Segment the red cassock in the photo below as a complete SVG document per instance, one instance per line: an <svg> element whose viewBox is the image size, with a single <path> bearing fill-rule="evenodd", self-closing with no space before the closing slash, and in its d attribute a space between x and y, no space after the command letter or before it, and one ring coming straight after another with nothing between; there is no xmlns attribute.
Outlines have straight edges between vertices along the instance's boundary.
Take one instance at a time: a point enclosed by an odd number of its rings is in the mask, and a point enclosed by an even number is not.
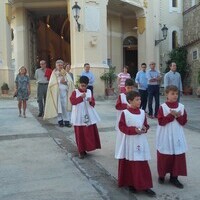
<svg viewBox="0 0 200 200"><path fill-rule="evenodd" d="M118 168L118 185L119 187L126 186L131 186L135 188L135 189L139 191L141 190L145 190L153 187L152 178L150 168L148 162L149 161L130 161L126 159L119 159ZM119 126L120 131L128 135L136 135L135 127L130 127L126 126L125 117L123 112L122 115L120 119ZM128 109L131 113L136 114L140 114L140 110L138 109L134 109L130 108ZM145 126L146 126L148 130L149 126L145 117L144 127Z"/></svg>
<svg viewBox="0 0 200 200"><path fill-rule="evenodd" d="M177 155L171 155L163 154L158 151L157 152L157 168L159 177L165 177L166 174L169 173L174 177L179 176L187 176L187 172L186 161L185 153ZM183 112L185 113L181 116L175 119L175 117L171 114L166 115L168 116L164 116L162 107L160 107L158 113L158 122L160 126L164 126L169 123L173 121L173 120L177 120L179 124L183 126L184 125L187 123L187 115L186 111ZM174 109L178 107L178 102L172 102L174 103L168 102L166 102L167 106L171 108L172 109Z"/></svg>
<svg viewBox="0 0 200 200"><path fill-rule="evenodd" d="M96 149L100 149L101 147L99 135L98 130L96 124L91 124L93 125L85 126L74 126L75 135L76 143L78 148L78 152L81 153L85 151L92 151ZM76 97L76 91L74 91L71 96L70 99L72 105L76 105L84 101L82 97ZM93 97L92 98L92 102L91 100L90 105L94 107L95 103L95 101ZM84 92L80 90L80 89L78 90L82 92Z"/></svg>
<svg viewBox="0 0 200 200"><path fill-rule="evenodd" d="M50 79L52 73L52 70L50 68L46 68L45 75L46 78L47 76L47 80L51 80Z"/></svg>
<svg viewBox="0 0 200 200"><path fill-rule="evenodd" d="M116 110L123 110L127 109L128 102L127 101L125 97L124 97L126 94L125 94L123 95L124 94L123 93L119 95L115 106ZM123 102L126 101L126 103ZM122 97L122 95L124 96ZM121 99L123 98L123 100Z"/></svg>

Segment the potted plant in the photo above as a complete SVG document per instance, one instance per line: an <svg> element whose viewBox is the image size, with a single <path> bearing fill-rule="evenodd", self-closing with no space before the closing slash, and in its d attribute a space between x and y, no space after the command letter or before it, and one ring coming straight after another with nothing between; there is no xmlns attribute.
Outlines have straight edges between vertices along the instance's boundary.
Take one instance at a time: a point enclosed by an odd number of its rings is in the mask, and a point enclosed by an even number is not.
<svg viewBox="0 0 200 200"><path fill-rule="evenodd" d="M188 85L184 86L183 90L183 94L186 95L192 95L193 93L193 88L190 86L186 86Z"/></svg>
<svg viewBox="0 0 200 200"><path fill-rule="evenodd" d="M4 82L1 87L2 93L3 94L8 94L9 89L8 84Z"/></svg>
<svg viewBox="0 0 200 200"><path fill-rule="evenodd" d="M117 75L115 73L115 68L117 67L110 66L107 72L106 70L100 77L102 81L103 80L105 83L105 92L107 96L110 96L114 94L114 91L113 84L117 77Z"/></svg>
<svg viewBox="0 0 200 200"><path fill-rule="evenodd" d="M199 86L198 86L196 90L196 94L199 98L200 96L200 71L198 72L197 81Z"/></svg>

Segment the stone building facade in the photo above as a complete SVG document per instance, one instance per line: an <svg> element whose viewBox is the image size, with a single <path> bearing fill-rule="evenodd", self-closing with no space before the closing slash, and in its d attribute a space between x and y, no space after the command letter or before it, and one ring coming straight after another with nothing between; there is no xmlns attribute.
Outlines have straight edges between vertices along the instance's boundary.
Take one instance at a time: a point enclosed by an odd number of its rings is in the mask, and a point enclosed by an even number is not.
<svg viewBox="0 0 200 200"><path fill-rule="evenodd" d="M183 27L184 27L183 31L183 35L184 45L187 49L188 53L188 57L187 58L189 66L191 71L189 75L190 84L193 89L193 91L195 91L199 85L198 80L198 75L200 72L200 1L198 0L194 1L190 0L188 1L184 1L183 23Z"/></svg>
<svg viewBox="0 0 200 200"><path fill-rule="evenodd" d="M168 55L171 50L178 47L183 45L183 19L182 15L183 11L183 1L181 0L168 0L166 1L160 1L160 26L164 25L165 23L168 28L168 36L165 41L163 41L160 45L160 56L161 72L164 72L167 66L166 62L170 59Z"/></svg>
<svg viewBox="0 0 200 200"><path fill-rule="evenodd" d="M158 70L163 71L161 66L165 64L168 52L172 49L172 33L176 38L176 43L182 45L182 0L165 0L167 1L154 0L77 0L78 4L81 8L80 16L78 20L81 25L79 32L72 11L72 7L75 3L75 0L0 0L0 45L0 81L0 85L4 82L8 82L11 88L14 86L14 78L21 66L26 66L32 78L37 65L40 59L46 59L51 67L54 68L55 59L61 58L72 64L72 68L75 78L82 72L84 63L89 62L91 65L91 69L95 76L95 93L99 95L104 95L104 82L100 79L100 75L107 70L109 64L116 66L116 73L120 72L125 64L130 67L130 74L134 77L141 63L145 62L156 61ZM168 38L155 46L155 40L163 39L161 29L165 23L168 28Z"/></svg>

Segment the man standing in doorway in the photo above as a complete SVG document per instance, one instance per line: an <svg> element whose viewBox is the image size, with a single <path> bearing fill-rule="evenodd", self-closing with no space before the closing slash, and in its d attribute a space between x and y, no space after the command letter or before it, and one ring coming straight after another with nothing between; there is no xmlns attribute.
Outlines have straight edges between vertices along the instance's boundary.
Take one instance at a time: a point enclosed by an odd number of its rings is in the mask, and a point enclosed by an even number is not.
<svg viewBox="0 0 200 200"><path fill-rule="evenodd" d="M90 72L90 64L89 63L85 63L84 66L84 70L81 75L82 76L87 76L89 79L89 83L87 89L90 89L93 95L93 87L95 79L95 78L92 72Z"/></svg>
<svg viewBox="0 0 200 200"><path fill-rule="evenodd" d="M150 68L147 72L146 74L148 82L148 101L149 117L153 119L154 117L157 118L158 111L160 102L159 97L159 83L161 79L160 73L155 69L155 65L156 66L155 62L151 62L150 64ZM153 102L153 97L155 100L155 107L154 116L153 114L153 110L152 106Z"/></svg>
<svg viewBox="0 0 200 200"><path fill-rule="evenodd" d="M146 63L142 63L141 66L141 70L138 72L137 72L136 76L135 81L138 85L138 89L141 96L141 105L140 107L145 111L146 111L147 99L148 95L147 86L148 86L147 84L146 69Z"/></svg>
<svg viewBox="0 0 200 200"><path fill-rule="evenodd" d="M169 72L165 74L164 79L164 88L165 88L170 85L173 85L177 87L179 91L178 96L178 103L180 100L180 96L182 92L182 84L181 77L180 73L179 73L176 71L177 69L176 63L174 62L172 62L169 67L170 67L170 71Z"/></svg>
<svg viewBox="0 0 200 200"><path fill-rule="evenodd" d="M39 112L38 117L43 117L45 104L46 99L46 95L48 86L48 84L52 71L51 69L47 68L47 65L45 60L41 60L40 63L40 68L35 71L35 75L36 81L38 85L37 90L37 100L39 107Z"/></svg>

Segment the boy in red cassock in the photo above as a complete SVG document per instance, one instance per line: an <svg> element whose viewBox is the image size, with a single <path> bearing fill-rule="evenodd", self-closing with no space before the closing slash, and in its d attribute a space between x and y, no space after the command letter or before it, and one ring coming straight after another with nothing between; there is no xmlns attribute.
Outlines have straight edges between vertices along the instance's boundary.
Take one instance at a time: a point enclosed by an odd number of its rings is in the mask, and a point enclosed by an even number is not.
<svg viewBox="0 0 200 200"><path fill-rule="evenodd" d="M149 147L146 136L147 131L149 128L146 118L144 110L140 109L141 99L140 95L137 91L132 91L126 94L126 99L130 106L127 109L123 110L118 125L119 127L115 151L115 158L119 159L118 170L118 186L120 187L125 186L129 187L133 191L144 191L147 195L152 197L156 195L154 191L150 189L153 187L153 186L150 168L149 169L148 160L150 160L150 152Z"/></svg>
<svg viewBox="0 0 200 200"><path fill-rule="evenodd" d="M74 126L75 136L79 154L79 159L83 159L87 153L85 152L87 151L91 151L96 149L100 149L101 147L99 135L96 123L100 121L100 119L95 109L94 110L95 102L94 98L92 95L91 90L87 89L87 86L89 82L89 78L85 76L81 76L80 79L79 84L79 88L74 91L71 96L70 99L72 105L72 112L71 121Z"/></svg>
<svg viewBox="0 0 200 200"><path fill-rule="evenodd" d="M122 111L128 108L129 104L126 99L126 93L131 92L129 91L133 91L134 87L134 83L133 79L127 79L125 82L125 91L127 92L123 93L120 93L117 100L115 107L117 111L117 115L116 128L115 126L116 130L118 130L118 125Z"/></svg>
<svg viewBox="0 0 200 200"><path fill-rule="evenodd" d="M178 103L178 89L175 85L170 85L166 87L165 93L167 97L167 101L160 106L158 113L158 119L157 136L156 140L157 152L157 167L159 176L158 180L160 184L163 184L165 180L165 175L170 172L170 183L179 188L183 188L183 184L178 181L178 176L187 176L186 162L185 153L187 149L186 139L185 138L183 128L187 121L187 114L184 108L184 104Z"/></svg>

